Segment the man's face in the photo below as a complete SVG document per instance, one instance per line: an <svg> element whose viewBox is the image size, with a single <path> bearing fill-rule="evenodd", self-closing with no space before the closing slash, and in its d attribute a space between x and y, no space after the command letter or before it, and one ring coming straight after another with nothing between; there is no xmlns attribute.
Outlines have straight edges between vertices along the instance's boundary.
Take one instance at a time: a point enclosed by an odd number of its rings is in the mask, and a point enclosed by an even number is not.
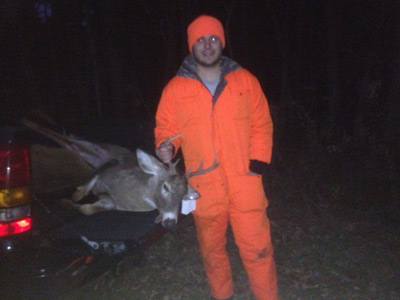
<svg viewBox="0 0 400 300"><path fill-rule="evenodd" d="M217 36L213 35L205 35L198 39L193 46L192 52L194 56L196 63L202 66L207 67L213 67L218 64L222 53L222 42Z"/></svg>

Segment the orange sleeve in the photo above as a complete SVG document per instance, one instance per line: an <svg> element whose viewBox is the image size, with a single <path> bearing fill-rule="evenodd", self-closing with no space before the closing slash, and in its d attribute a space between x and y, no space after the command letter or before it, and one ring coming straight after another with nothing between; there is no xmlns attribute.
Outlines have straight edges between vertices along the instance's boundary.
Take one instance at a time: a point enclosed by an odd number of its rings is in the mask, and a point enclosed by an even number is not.
<svg viewBox="0 0 400 300"><path fill-rule="evenodd" d="M173 92L172 83L170 82L164 89L157 109L156 116L156 126L154 131L155 135L155 144L156 148L168 138L172 137L180 133L177 123L176 105L174 99L176 99ZM175 148L175 154L179 148L182 140L178 138L172 141Z"/></svg>
<svg viewBox="0 0 400 300"><path fill-rule="evenodd" d="M270 113L268 102L257 79L252 75L251 86L251 92L250 127L250 160L258 160L263 162L270 163L272 154L273 142L273 124Z"/></svg>

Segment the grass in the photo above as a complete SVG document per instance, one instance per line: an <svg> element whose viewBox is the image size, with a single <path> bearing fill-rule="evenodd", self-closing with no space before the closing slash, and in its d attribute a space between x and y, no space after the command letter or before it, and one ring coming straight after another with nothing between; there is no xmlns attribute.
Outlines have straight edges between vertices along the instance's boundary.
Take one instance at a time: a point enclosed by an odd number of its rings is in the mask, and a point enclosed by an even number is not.
<svg viewBox="0 0 400 300"><path fill-rule="evenodd" d="M270 202L269 212L278 276L281 300L301 299L308 300L400 300L400 228L399 191L396 185L399 178L387 175L378 156L371 160L361 154L343 155L326 152L313 157L287 157L274 163L265 178L265 190ZM60 300L112 299L149 300L153 299L168 300L197 300L209 299L209 292L196 241L193 220L189 217L182 221L177 232L167 234L147 250L145 262L140 266L135 266L132 257L125 258L122 275L109 271L69 295L64 295ZM228 249L233 269L236 299L247 300L253 299L231 232L228 232Z"/></svg>

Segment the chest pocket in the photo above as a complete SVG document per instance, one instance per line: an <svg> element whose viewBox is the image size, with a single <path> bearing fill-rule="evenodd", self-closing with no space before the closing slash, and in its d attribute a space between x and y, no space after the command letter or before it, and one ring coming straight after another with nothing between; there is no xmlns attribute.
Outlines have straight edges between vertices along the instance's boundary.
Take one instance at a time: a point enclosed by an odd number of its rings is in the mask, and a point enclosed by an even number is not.
<svg viewBox="0 0 400 300"><path fill-rule="evenodd" d="M250 114L250 92L249 90L245 90L243 91L237 91L225 100L226 114L231 118L236 120L241 119L248 119Z"/></svg>

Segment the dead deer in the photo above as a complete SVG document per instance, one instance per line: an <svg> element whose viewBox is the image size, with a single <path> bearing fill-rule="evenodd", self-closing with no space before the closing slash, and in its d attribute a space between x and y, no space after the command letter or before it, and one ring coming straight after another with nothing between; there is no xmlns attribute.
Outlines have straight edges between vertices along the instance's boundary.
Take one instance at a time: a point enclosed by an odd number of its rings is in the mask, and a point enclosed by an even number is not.
<svg viewBox="0 0 400 300"><path fill-rule="evenodd" d="M80 154L82 158L92 157L94 152L99 152L102 156L96 155L95 160L98 166L92 178L85 184L78 187L70 199L63 199L62 203L66 206L76 209L87 215L93 214L102 211L111 210L134 211L149 211L157 209L159 214L155 221L157 223L161 222L162 226L168 229L173 228L177 223L180 204L183 199L196 199L201 197L188 182L188 178L210 172L218 166L216 154L213 164L209 168L203 169L203 162L196 171L190 171L185 175L178 172L177 167L178 161L165 165L153 156L139 149L136 150L137 164L133 164L127 149L117 146L107 148L117 150L108 152L102 146L84 141L69 138L50 131L28 123L31 128L55 140L64 147L68 147ZM99 199L92 204L81 204L77 203L91 192ZM80 153L89 151L92 156L84 156ZM166 143L169 143L180 135L167 139ZM92 151L93 146L102 151ZM127 150L123 152L120 148Z"/></svg>
<svg viewBox="0 0 400 300"><path fill-rule="evenodd" d="M97 174L86 184L79 187L73 195L72 200L68 199L63 200L64 205L77 209L83 213L89 215L100 211L109 210L138 211L148 211L157 209L160 213L155 222L161 222L162 226L169 229L173 228L177 223L180 204L183 199L196 199L201 196L195 190L187 181L188 177L206 173L211 171L218 166L216 159L209 169L202 169L202 167L186 176L177 172L176 167L178 161L167 166L154 157L139 149L136 152L139 165L127 168L119 165L112 166ZM91 204L80 204L76 203L88 194L89 192L93 192L97 196L99 200Z"/></svg>

